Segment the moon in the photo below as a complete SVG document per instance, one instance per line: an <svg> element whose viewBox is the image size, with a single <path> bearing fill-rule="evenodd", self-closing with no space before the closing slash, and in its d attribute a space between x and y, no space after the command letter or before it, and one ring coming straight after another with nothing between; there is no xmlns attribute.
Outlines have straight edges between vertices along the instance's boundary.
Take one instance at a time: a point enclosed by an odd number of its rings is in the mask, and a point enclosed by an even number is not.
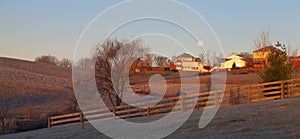
<svg viewBox="0 0 300 139"><path fill-rule="evenodd" d="M198 40L198 46L202 47L204 43L203 40Z"/></svg>

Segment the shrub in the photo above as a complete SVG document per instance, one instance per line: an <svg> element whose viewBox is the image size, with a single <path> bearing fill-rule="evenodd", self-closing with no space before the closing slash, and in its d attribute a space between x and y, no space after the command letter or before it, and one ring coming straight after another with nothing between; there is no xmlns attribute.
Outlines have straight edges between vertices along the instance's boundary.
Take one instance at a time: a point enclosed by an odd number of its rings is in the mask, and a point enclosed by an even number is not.
<svg viewBox="0 0 300 139"><path fill-rule="evenodd" d="M282 47L282 49L276 49L272 50L268 57L268 61L264 68L260 74L261 79L263 83L268 82L278 81L282 80L286 80L290 79L293 71L292 70L292 66L288 59L285 47Z"/></svg>
<svg viewBox="0 0 300 139"><path fill-rule="evenodd" d="M236 64L235 62L234 62L231 69L233 70L237 69Z"/></svg>

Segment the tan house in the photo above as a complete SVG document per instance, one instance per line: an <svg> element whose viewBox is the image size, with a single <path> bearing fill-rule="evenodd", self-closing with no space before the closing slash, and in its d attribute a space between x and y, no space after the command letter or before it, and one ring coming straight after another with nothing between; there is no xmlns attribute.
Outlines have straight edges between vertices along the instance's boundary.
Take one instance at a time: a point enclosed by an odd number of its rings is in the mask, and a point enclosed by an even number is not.
<svg viewBox="0 0 300 139"><path fill-rule="evenodd" d="M267 65L268 61L268 57L269 55L272 51L278 49L273 46L267 46L265 47L264 47L260 49L253 51L253 67L256 68L263 68L266 63Z"/></svg>
<svg viewBox="0 0 300 139"><path fill-rule="evenodd" d="M230 69L233 67L234 63L237 68L242 68L246 66L246 61L243 59L244 58L236 54L233 54L225 58L225 62L222 62L221 64L221 68L228 70L232 70Z"/></svg>
<svg viewBox="0 0 300 139"><path fill-rule="evenodd" d="M189 54L185 53L183 53L183 54L177 57L175 61L175 65L177 70L180 71L193 71L204 72L203 64L201 59L199 58L197 58Z"/></svg>

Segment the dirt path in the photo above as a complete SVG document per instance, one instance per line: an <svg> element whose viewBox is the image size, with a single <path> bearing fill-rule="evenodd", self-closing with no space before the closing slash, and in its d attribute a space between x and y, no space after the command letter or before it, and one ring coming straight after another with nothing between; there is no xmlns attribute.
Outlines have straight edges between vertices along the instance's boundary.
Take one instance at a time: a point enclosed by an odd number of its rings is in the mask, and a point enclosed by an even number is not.
<svg viewBox="0 0 300 139"><path fill-rule="evenodd" d="M248 104L231 106L227 107L222 107L208 126L203 129L198 129L198 124L202 111L195 111L189 120L180 128L174 133L166 138L300 138L300 97L297 98L293 98L281 100L274 100ZM48 129L41 129L39 130L2 136L0 138L108 138L90 125L86 125L86 129L81 129L81 125L73 125L71 126L65 126ZM143 118L137 118L137 120L146 120ZM120 137L122 137L121 135L127 133L120 133ZM133 136L133 138L138 138L138 136Z"/></svg>

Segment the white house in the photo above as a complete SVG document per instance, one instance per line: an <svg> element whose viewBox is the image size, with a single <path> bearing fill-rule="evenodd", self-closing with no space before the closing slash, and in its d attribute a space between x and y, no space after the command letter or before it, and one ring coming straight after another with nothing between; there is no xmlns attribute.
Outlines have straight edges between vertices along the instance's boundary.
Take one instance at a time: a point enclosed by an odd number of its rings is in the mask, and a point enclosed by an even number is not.
<svg viewBox="0 0 300 139"><path fill-rule="evenodd" d="M197 58L189 54L185 53L183 53L183 54L177 57L175 61L175 65L177 70L180 71L193 71L204 72L203 63L201 59L199 58Z"/></svg>
<svg viewBox="0 0 300 139"><path fill-rule="evenodd" d="M242 68L246 66L246 61L242 59L244 58L236 54L232 54L234 55L231 55L225 58L225 62L222 62L221 64L221 68L226 68L227 70L231 70L232 67L235 62L236 67L238 68Z"/></svg>

